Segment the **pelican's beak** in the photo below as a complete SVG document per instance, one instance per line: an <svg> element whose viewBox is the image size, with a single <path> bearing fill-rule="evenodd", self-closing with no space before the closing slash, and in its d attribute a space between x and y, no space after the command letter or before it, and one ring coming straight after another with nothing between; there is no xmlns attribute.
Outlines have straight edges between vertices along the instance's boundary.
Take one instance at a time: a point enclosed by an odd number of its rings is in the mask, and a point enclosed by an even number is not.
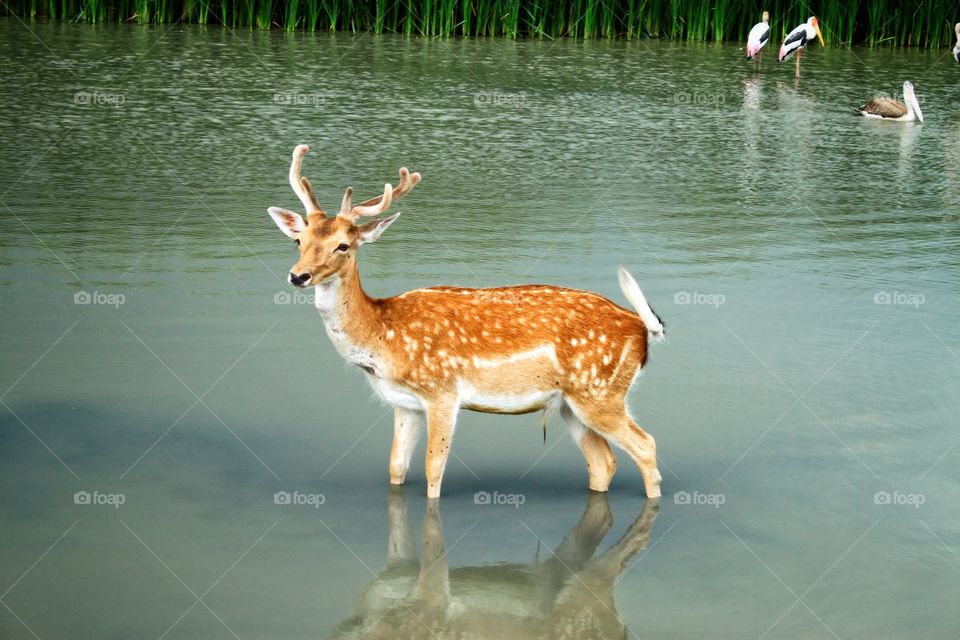
<svg viewBox="0 0 960 640"><path fill-rule="evenodd" d="M818 39L821 45L821 46L825 46L825 44L819 24L818 23L814 25L814 28Z"/></svg>

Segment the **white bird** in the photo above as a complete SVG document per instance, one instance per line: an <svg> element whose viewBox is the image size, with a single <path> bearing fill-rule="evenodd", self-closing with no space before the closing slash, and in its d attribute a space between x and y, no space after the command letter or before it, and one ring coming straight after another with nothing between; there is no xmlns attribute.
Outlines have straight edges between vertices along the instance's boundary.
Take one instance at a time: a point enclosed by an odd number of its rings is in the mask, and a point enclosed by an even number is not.
<svg viewBox="0 0 960 640"><path fill-rule="evenodd" d="M955 30L957 37L957 42L952 50L955 60L960 64L960 23L955 24Z"/></svg>
<svg viewBox="0 0 960 640"><path fill-rule="evenodd" d="M797 53L796 72L796 77L799 77L800 54L807 44L815 38L819 39L821 46L824 46L824 42L817 17L811 16L807 22L798 26L789 33L783 42L780 49L778 57L778 61L782 62L795 52Z"/></svg>
<svg viewBox="0 0 960 640"><path fill-rule="evenodd" d="M747 47L747 58L751 59L762 53L762 49L766 45L770 35L769 16L769 11L763 11L762 16L762 21L753 26L749 33Z"/></svg>
<svg viewBox="0 0 960 640"><path fill-rule="evenodd" d="M923 116L911 82L907 81L903 85L903 103L888 96L882 95L876 96L866 103L858 108L858 112L866 117L897 121L911 121L918 120L923 123Z"/></svg>

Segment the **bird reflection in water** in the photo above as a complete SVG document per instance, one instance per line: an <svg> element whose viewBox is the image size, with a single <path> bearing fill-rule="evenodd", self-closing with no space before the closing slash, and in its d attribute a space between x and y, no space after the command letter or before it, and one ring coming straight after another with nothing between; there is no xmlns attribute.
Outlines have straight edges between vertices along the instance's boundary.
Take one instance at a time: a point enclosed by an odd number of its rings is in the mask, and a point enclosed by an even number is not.
<svg viewBox="0 0 960 640"><path fill-rule="evenodd" d="M333 638L432 638L436 640L496 638L560 639L625 638L628 634L614 602L614 585L631 560L647 546L659 507L659 500L647 500L639 515L619 540L597 555L598 548L613 522L606 493L591 492L579 521L547 559L526 564L495 564L449 568L438 500L429 500L423 523L423 559L417 560L414 535L407 515L402 487L393 487L389 496L388 509L389 540L386 568L361 591L353 616L339 624L333 634Z"/></svg>

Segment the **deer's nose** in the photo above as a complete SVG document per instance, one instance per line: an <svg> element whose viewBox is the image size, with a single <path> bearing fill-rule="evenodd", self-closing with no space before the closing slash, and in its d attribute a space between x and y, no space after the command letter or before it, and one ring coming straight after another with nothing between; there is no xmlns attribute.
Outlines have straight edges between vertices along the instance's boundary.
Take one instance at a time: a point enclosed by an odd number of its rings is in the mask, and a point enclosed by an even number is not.
<svg viewBox="0 0 960 640"><path fill-rule="evenodd" d="M289 280L292 285L300 287L312 277L309 273L303 273L298 275L290 271Z"/></svg>

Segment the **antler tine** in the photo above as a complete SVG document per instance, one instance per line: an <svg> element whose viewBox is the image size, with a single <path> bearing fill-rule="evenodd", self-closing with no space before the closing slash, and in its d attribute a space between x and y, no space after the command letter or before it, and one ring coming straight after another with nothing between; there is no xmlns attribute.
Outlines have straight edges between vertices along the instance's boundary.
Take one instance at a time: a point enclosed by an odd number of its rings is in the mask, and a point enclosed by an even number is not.
<svg viewBox="0 0 960 640"><path fill-rule="evenodd" d="M361 217L378 215L384 213L389 207L392 202L393 194L393 189L389 183L385 183L383 195L378 197L379 202L372 204L364 204L355 206L350 209L349 217L355 220Z"/></svg>
<svg viewBox="0 0 960 640"><path fill-rule="evenodd" d="M351 209L350 217L356 219L361 216L375 215L385 212L390 205L390 200L394 199L398 199L410 191L421 180L421 176L418 172L410 173L406 167L402 167L399 172L400 177L400 181L397 187L391 190L390 185L386 184L384 194L375 197L365 201ZM383 205L384 199L388 200L387 205Z"/></svg>
<svg viewBox="0 0 960 640"><path fill-rule="evenodd" d="M342 201L341 207L338 215L345 216L349 216L351 208L351 201L352 197L353 189L352 187L348 187L345 191Z"/></svg>
<svg viewBox="0 0 960 640"><path fill-rule="evenodd" d="M303 158L309 150L308 145L302 144L294 148L289 175L290 185L300 200L308 214L321 211L311 187L309 183L305 178L301 179L300 175Z"/></svg>
<svg viewBox="0 0 960 640"><path fill-rule="evenodd" d="M309 197L311 201L314 211L321 211L321 206L320 208L319 202L312 188L312 186L307 178L302 176L301 178L301 182Z"/></svg>

